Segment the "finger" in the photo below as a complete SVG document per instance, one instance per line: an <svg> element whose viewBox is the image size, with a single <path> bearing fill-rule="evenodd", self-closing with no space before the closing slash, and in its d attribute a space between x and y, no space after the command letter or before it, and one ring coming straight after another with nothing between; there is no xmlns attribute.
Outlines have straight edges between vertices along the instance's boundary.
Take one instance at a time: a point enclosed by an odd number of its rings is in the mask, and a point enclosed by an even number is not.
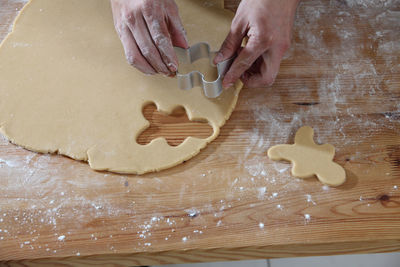
<svg viewBox="0 0 400 267"><path fill-rule="evenodd" d="M237 49L241 47L242 39L245 37L241 34L237 34L231 31L230 31L227 37L224 41L219 51L213 61L215 65L225 60L230 58L236 53Z"/></svg>
<svg viewBox="0 0 400 267"><path fill-rule="evenodd" d="M129 27L138 46L142 54L147 61L158 73L162 73L169 76L170 72L166 65L163 61L160 54L153 41L143 17L135 17L135 24L128 23L128 27Z"/></svg>
<svg viewBox="0 0 400 267"><path fill-rule="evenodd" d="M240 24L236 25L235 26L233 22L232 25L231 29L223 43L219 51L214 59L214 64L220 63L221 62L232 57L241 46L242 41L246 34L244 30L240 30L241 28Z"/></svg>
<svg viewBox="0 0 400 267"><path fill-rule="evenodd" d="M167 26L165 20L161 19L155 19L152 17L144 16L145 21L150 32L151 37L164 63L168 68L170 72L176 72L178 67L178 62L172 43Z"/></svg>
<svg viewBox="0 0 400 267"><path fill-rule="evenodd" d="M248 42L244 48L240 52L225 75L223 82L223 87L227 88L231 87L242 75L246 70L248 70L262 53L265 52L262 43L255 36L250 36Z"/></svg>
<svg viewBox="0 0 400 267"><path fill-rule="evenodd" d="M278 74L283 54L277 49L271 48L270 50L262 55L263 59L262 65L260 63L260 68L256 74L246 73L243 78L243 82L246 86L250 88L261 87L269 86L273 84Z"/></svg>
<svg viewBox="0 0 400 267"><path fill-rule="evenodd" d="M136 43L130 30L127 26L122 27L117 31L120 35L121 42L122 42L126 58L129 64L140 70L142 72L146 74L156 74L156 72L153 68L146 60L142 55Z"/></svg>
<svg viewBox="0 0 400 267"><path fill-rule="evenodd" d="M169 28L172 41L173 45L179 47L186 49L189 47L187 37L181 20L178 14L175 16L170 16L169 19Z"/></svg>

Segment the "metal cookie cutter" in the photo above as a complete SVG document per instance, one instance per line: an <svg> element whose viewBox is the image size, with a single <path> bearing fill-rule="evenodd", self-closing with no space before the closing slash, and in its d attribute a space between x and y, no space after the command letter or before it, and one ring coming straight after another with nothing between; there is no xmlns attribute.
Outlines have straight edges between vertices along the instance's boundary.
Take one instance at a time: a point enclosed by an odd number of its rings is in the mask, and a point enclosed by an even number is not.
<svg viewBox="0 0 400 267"><path fill-rule="evenodd" d="M214 81L207 81L202 73L198 71L193 71L189 73L185 74L181 74L177 71L178 84L179 88L185 90L189 90L196 86L200 86L203 88L205 96L209 98L215 98L219 96L223 91L222 82L224 76L233 62L234 58L231 58L217 64L216 66L218 74L218 78ZM187 49L176 47L174 48L180 61L186 64L190 64L202 58L209 58L210 62L210 65L215 66L212 61L217 53L216 51L212 51L208 43L202 42L194 45Z"/></svg>

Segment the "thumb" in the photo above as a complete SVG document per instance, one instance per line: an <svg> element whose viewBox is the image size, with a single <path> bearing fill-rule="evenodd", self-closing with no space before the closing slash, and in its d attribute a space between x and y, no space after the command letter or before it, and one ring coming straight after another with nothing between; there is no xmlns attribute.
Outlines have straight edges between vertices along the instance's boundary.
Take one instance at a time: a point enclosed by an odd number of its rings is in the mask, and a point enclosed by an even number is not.
<svg viewBox="0 0 400 267"><path fill-rule="evenodd" d="M241 46L244 36L246 36L238 31L235 31L231 29L231 30L222 45L219 51L214 59L214 64L217 64L223 61L232 57Z"/></svg>
<svg viewBox="0 0 400 267"><path fill-rule="evenodd" d="M271 86L274 82L277 76L282 58L282 53L277 49L272 48L267 52L262 55L259 59L260 60L260 64L257 69L255 73L251 73L247 72L243 77L243 83L249 88L253 88Z"/></svg>

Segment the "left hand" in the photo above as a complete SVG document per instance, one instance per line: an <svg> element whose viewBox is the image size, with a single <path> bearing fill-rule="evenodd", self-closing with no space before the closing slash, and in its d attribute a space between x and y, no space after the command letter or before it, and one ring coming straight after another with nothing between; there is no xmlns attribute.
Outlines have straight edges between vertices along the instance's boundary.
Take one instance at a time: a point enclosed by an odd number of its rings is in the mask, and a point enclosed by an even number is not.
<svg viewBox="0 0 400 267"><path fill-rule="evenodd" d="M169 76L174 75L178 68L178 61L173 46L178 46L184 48L188 47L186 36L178 12L178 7L174 0L111 0L112 9L115 27L123 45L127 60L130 64L146 74L152 74L161 73Z"/></svg>
<svg viewBox="0 0 400 267"><path fill-rule="evenodd" d="M242 0L232 23L231 29L220 50L214 60L215 64L225 60L237 54L237 56L229 70L224 77L223 84L224 88L229 88L240 78L247 87L259 87L272 85L278 73L281 61L284 54L290 45L292 29L295 13L299 0ZM244 37L248 37L248 41L245 47L241 47Z"/></svg>

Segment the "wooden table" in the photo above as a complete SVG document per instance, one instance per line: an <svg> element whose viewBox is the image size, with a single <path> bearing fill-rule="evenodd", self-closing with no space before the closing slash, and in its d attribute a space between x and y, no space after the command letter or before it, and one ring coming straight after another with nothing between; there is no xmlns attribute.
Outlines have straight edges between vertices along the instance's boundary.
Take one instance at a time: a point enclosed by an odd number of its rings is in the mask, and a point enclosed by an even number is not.
<svg viewBox="0 0 400 267"><path fill-rule="evenodd" d="M34 264L87 264L153 265L157 264L357 253L400 251L400 41L400 4L395 0L383 8L376 4L355 4L360 1L316 1L301 2L295 24L292 47L285 57L276 83L270 88L244 89L232 117L222 129L220 137L194 158L181 165L162 172L140 176L95 172L85 162L78 162L62 156L37 154L17 147L0 138L0 259L5 265ZM315 129L317 142L333 144L337 149L335 160L346 169L348 181L337 189L324 186L315 179L302 180L291 177L289 164L269 161L265 153L271 145L292 142L295 131L302 125L310 125ZM198 136L207 132L207 126L184 122L179 118L166 118L150 112L154 121L169 126L159 134L167 136L175 146L181 136L197 127ZM23 5L23 1L0 0L0 39L4 38L16 13Z"/></svg>

